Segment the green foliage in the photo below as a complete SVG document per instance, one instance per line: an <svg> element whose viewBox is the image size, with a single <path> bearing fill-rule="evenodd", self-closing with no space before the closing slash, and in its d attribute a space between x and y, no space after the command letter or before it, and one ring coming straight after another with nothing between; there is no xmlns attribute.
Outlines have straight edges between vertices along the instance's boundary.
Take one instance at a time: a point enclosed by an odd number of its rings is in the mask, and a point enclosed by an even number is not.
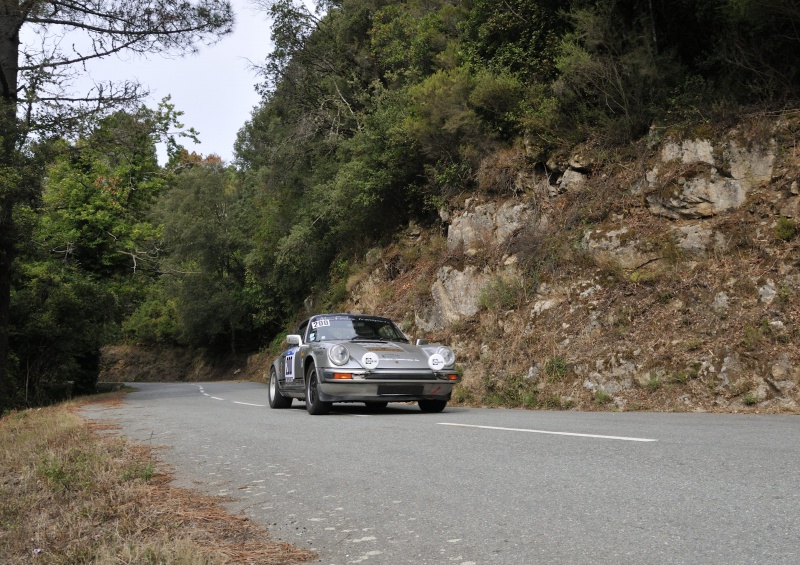
<svg viewBox="0 0 800 565"><path fill-rule="evenodd" d="M158 195L166 186L156 159L155 147L149 124L144 119L130 114L118 113L103 121L93 135L76 143L49 170L43 197L43 213L40 219L39 233L43 244L67 263L74 263L98 275L117 276L140 267L138 259L147 262L146 246L157 239L158 234L146 215Z"/></svg>
<svg viewBox="0 0 800 565"><path fill-rule="evenodd" d="M647 18L626 21L627 26L619 23L625 7L623 2L609 0L598 2L590 8L577 8L570 13L574 31L563 36L556 64L560 76L555 83L555 92L564 111L570 110L577 115L585 129L602 132L612 142L627 141L645 132L652 122L655 108L663 105L665 91L674 87L680 74L671 57L659 54L653 42L652 28Z"/></svg>
<svg viewBox="0 0 800 565"><path fill-rule="evenodd" d="M178 344L178 321L176 300L167 298L162 290L140 304L122 323L122 334L127 340L149 345Z"/></svg>
<svg viewBox="0 0 800 565"><path fill-rule="evenodd" d="M613 401L613 396L600 389L595 391L594 397L597 404L605 404L609 403Z"/></svg>
<svg viewBox="0 0 800 565"><path fill-rule="evenodd" d="M161 292L167 306L156 310L152 305L144 305L125 327L139 339L149 339L173 336L181 343L195 347L211 346L236 351L239 340L251 338L255 328L246 303L247 270L244 258L247 246L237 222L238 215L245 213L230 171L216 159L209 159L177 175L172 188L164 194L158 204L156 215L163 224L163 239L169 253L161 262L161 269L169 275L161 280Z"/></svg>
<svg viewBox="0 0 800 565"><path fill-rule="evenodd" d="M143 108L131 113L118 113L100 121L96 129L71 145L61 140L43 148L51 159L40 200L15 206L16 225L29 234L25 245L19 246L11 292L10 343L19 403L47 402L48 390L71 381L76 394L93 392L98 378L100 346L119 337L119 323L148 293L155 280L159 229L150 222L150 211L158 195L167 186L164 176L156 161L155 144L175 122L177 115L166 102L156 112Z"/></svg>
<svg viewBox="0 0 800 565"><path fill-rule="evenodd" d="M370 41L373 54L385 79L395 86L418 82L436 71L456 67L459 62L459 35L458 24L464 18L465 7L461 4L455 6L448 2L427 3L411 2L390 4L379 9L375 13L370 34Z"/></svg>
<svg viewBox="0 0 800 565"><path fill-rule="evenodd" d="M548 378L548 382L555 382L563 380L567 373L567 366L566 361L563 357L555 356L548 359L544 367L544 371Z"/></svg>
<svg viewBox="0 0 800 565"><path fill-rule="evenodd" d="M532 2L528 0L512 0L501 2L490 0L473 0L470 12L464 25L465 48L475 66L479 68L487 67L495 71L512 73L527 81L546 81L553 78L555 70L554 64L559 38L568 25L563 16L564 3L551 0Z"/></svg>
<svg viewBox="0 0 800 565"><path fill-rule="evenodd" d="M484 385L486 400L490 405L495 405L517 407L528 407L532 408L538 406L538 392L535 381L527 380L524 375L515 375L504 379L488 377L484 379Z"/></svg>
<svg viewBox="0 0 800 565"><path fill-rule="evenodd" d="M794 238L797 234L797 224L795 221L785 217L780 217L778 220L774 229L776 237L784 241L788 241Z"/></svg>
<svg viewBox="0 0 800 565"><path fill-rule="evenodd" d="M478 302L480 307L488 311L509 310L516 308L524 296L524 288L520 281L516 280L507 280L501 277L497 277L484 287L481 291Z"/></svg>
<svg viewBox="0 0 800 565"><path fill-rule="evenodd" d="M742 403L748 406L751 406L757 404L758 400L757 396L753 393L749 391L742 399Z"/></svg>
<svg viewBox="0 0 800 565"><path fill-rule="evenodd" d="M155 474L155 467L153 462L149 461L145 463L136 461L130 464L123 470L121 478L122 481L127 482L137 480L145 482L151 481Z"/></svg>

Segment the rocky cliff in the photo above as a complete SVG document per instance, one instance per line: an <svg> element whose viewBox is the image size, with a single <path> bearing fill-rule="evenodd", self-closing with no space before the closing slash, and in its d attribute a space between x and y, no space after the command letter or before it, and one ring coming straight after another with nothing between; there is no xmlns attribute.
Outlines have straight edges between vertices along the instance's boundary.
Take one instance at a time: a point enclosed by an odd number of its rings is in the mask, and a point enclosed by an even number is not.
<svg viewBox="0 0 800 565"><path fill-rule="evenodd" d="M411 227L388 248L371 250L348 283L350 310L389 314L402 321L408 334L443 340L455 348L465 377L455 399L467 403L583 409L774 411L800 411L800 239L796 235L800 210L800 116L792 115L774 119L760 116L727 131L653 131L641 144L613 154L589 145L578 147L569 155L543 163L531 163L523 147L503 157L503 170L479 173L478 192L461 195L440 210L440 229Z"/></svg>

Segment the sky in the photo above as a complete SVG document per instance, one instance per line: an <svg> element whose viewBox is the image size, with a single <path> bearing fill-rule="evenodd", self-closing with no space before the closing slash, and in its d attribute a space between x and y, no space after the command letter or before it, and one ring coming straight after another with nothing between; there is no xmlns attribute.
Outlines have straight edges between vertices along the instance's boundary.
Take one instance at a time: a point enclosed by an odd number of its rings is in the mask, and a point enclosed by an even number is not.
<svg viewBox="0 0 800 565"><path fill-rule="evenodd" d="M180 119L186 128L192 127L199 132L200 146L185 138L180 141L187 149L205 155L216 154L230 164L237 133L249 118L253 109L261 100L254 87L260 80L252 65L263 63L271 48L269 36L269 24L265 13L257 11L249 0L231 0L236 22L233 33L211 46L200 46L199 54L168 58L152 55L147 58L136 56L111 57L92 62L87 71L93 80L100 81L134 79L149 88L151 95L145 102L147 106L155 108L160 100L169 95L176 110L184 112ZM75 83L75 91L89 90L92 81L87 78ZM166 152L163 146L158 149L160 163L166 162Z"/></svg>
<svg viewBox="0 0 800 565"><path fill-rule="evenodd" d="M150 88L151 94L148 106L155 107L160 100L169 94L177 111L185 112L180 120L187 128L192 127L199 132L199 146L187 138L180 141L187 149L205 155L216 154L227 162L232 162L233 148L237 133L249 118L253 109L261 100L254 87L260 80L252 66L262 63L271 49L268 21L265 14L256 10L249 0L231 0L235 13L236 23L233 33L211 46L201 46L197 54L176 58L167 58L151 55L148 59L134 58L127 61L113 57L97 63L98 68L92 70L96 79L133 78ZM159 160L163 163L166 159L165 147L159 147Z"/></svg>

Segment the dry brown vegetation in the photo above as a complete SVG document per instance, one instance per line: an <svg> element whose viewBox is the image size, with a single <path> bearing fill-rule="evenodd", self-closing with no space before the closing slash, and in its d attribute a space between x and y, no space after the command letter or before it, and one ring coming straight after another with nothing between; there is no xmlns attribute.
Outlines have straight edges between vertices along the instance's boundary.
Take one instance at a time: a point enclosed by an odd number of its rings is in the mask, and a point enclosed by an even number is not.
<svg viewBox="0 0 800 565"><path fill-rule="evenodd" d="M222 564L226 563L281 564L301 563L316 557L313 553L270 539L267 531L244 517L230 515L223 508L220 499L171 486L171 473L156 458L151 449L130 443L113 433L114 425L89 424L75 413L75 403L9 413L0 420L0 554L4 563L185 563Z"/></svg>
<svg viewBox="0 0 800 565"><path fill-rule="evenodd" d="M424 307L439 266L462 270L468 263L498 273L484 291L479 314L428 336L454 346L465 376L453 399L466 404L592 410L629 410L798 412L800 353L800 239L795 221L781 217L781 208L794 193L799 165L796 141L784 147L772 182L754 188L742 208L703 220L702 227L715 235L705 252L690 251L677 245L676 229L698 223L654 216L645 205L644 196L630 189L642 179L655 152L643 148L634 160L618 160L595 171L582 188L554 196L531 192L515 197L532 203L549 220L524 227L509 244L496 249L485 246L473 257L457 253L424 254L430 240L441 237L435 231L401 239L384 251L383 258L394 265L390 276L379 263L364 266L358 280L372 281L356 289L350 306L388 314L405 322L413 333L414 313ZM588 230L610 231L625 228L619 244L634 247L643 259L633 267L621 263L614 254L587 250L580 242ZM610 393L586 385L587 374L622 386ZM503 264L508 256L516 257L517 278L504 276ZM535 305L552 297L559 303L537 314ZM764 301L758 292L767 285L775 289L775 297ZM726 295L725 309L713 308L716 295ZM395 259L409 255L420 257L412 263Z"/></svg>

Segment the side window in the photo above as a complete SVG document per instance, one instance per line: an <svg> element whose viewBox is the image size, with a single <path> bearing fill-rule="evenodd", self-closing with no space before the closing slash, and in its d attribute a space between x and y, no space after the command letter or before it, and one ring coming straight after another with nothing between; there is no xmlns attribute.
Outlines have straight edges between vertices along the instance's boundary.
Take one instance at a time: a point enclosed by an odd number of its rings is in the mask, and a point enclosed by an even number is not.
<svg viewBox="0 0 800 565"><path fill-rule="evenodd" d="M297 332L301 337L303 341L303 343L305 343L310 340L308 340L306 335L306 331L308 327L308 323L307 322L303 324L298 328Z"/></svg>

